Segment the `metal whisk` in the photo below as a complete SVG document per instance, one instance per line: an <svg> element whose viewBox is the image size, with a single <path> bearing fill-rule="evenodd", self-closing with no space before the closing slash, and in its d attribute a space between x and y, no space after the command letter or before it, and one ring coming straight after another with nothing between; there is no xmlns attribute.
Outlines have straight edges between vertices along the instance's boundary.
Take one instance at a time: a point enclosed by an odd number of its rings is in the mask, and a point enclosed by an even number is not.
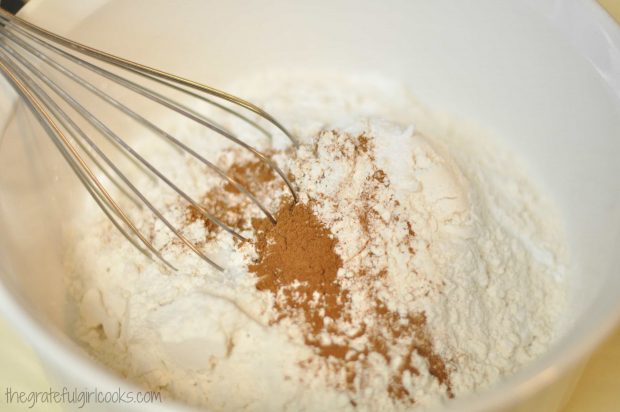
<svg viewBox="0 0 620 412"><path fill-rule="evenodd" d="M142 79L165 90L170 90L198 99L219 109L265 134L269 133L247 114L254 113L273 125L296 145L295 139L277 120L254 104L214 88L100 51L57 35L10 14L0 9L0 71L23 99L91 196L117 229L140 251L151 258L155 256L168 267L176 270L137 227L105 187L94 170L99 170L124 192L132 195L198 256L219 270L224 268L207 256L160 212L126 176L79 124L84 122L92 127L127 157L168 186L206 218L238 239L244 240L243 236L203 207L136 151L122 138L42 70L44 66L106 102L122 116L126 116L202 163L248 198L275 224L275 218L263 204L247 188L220 168L156 124L86 79L83 74L89 72L111 81L152 102L184 117L241 146L267 165L283 180L296 201L297 196L289 179L272 160L208 117L155 89L144 85Z"/></svg>

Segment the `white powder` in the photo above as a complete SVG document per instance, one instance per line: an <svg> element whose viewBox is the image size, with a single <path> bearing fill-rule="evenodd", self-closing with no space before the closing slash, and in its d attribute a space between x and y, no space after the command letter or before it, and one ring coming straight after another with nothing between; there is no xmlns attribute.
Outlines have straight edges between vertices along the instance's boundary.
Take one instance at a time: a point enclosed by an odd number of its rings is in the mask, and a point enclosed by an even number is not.
<svg viewBox="0 0 620 412"><path fill-rule="evenodd" d="M337 276L343 288L350 290L352 321L335 325L352 337L356 331L352 326L372 322L372 304L363 293L367 285L353 275L369 265L386 269L384 278L372 284L383 304L398 314L425 313L427 333L435 351L445 362L454 396L485 388L542 354L554 339L564 302L562 239L549 206L540 197L510 155L486 140L478 130L424 111L401 86L381 78L312 74L286 75L275 73L234 84L232 90L268 109L304 143L294 156L275 155L276 161L295 176L302 202L314 199L313 210L339 241L336 251L345 263ZM70 291L81 308L75 335L97 359L130 379L183 401L217 410L400 410L411 405L388 394L391 377L404 361L396 356L389 361L371 352L364 363L359 363L353 392L338 385L344 376L304 342L303 327L292 318L273 325L273 295L255 290L256 277L246 269L255 252L250 244L238 248L230 235L220 232L213 241L205 241L207 234L201 221L187 223L185 206L175 194L137 174L137 184L191 240L197 241L209 256L228 267L224 275L207 266L179 244L164 226L143 210L132 209L132 216L163 252L180 270L173 273L141 256L89 202L79 223L69 235L74 246L66 262L71 266ZM137 139L137 150L153 159L175 181L184 181L184 190L197 198L219 183L196 162L171 158L169 147L153 145L151 138ZM431 373L428 359L413 351L408 359L418 373L402 373L402 386L418 407L445 402L450 391ZM248 158L212 136L203 139L205 132L186 124L170 124L168 130L224 166ZM285 147L286 140L274 133L274 142L237 123L226 124L260 149ZM366 135L374 148L351 161L354 137ZM270 189L272 211L285 189L274 183ZM368 339L364 336L350 340L351 347L368 345ZM360 195L371 185L374 197L370 200ZM366 223L359 212L372 207ZM384 171L385 178L371 179L378 170ZM256 210L247 208L247 216L260 216ZM393 347L396 355L406 341ZM325 334L325 344L336 337Z"/></svg>

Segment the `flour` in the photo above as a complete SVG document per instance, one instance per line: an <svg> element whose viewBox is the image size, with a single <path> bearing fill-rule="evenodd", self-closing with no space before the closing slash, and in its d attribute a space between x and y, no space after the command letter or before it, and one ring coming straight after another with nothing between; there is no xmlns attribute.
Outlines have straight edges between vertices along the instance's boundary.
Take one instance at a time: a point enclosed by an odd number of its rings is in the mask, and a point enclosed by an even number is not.
<svg viewBox="0 0 620 412"><path fill-rule="evenodd" d="M218 410L404 410L415 406L426 407L490 386L545 352L556 336L564 301L562 237L550 207L532 186L510 155L487 140L479 130L425 111L400 85L378 77L356 77L308 73L297 75L271 74L237 83L232 90L266 108L302 141L301 147L291 153L284 138L275 133L272 140L232 120L224 125L243 134L250 144L274 151L273 159L294 177L301 203L309 206L336 241L335 251L343 262L336 281L347 296L341 317L322 317L325 327L311 336L302 314L292 311L276 313L283 296L256 289L257 277L247 269L259 257L252 243L239 244L228 233L213 231L196 216L188 220L188 208L177 195L137 173L134 180L155 204L212 258L228 268L224 275L209 267L181 245L163 225L146 212L133 208L130 215L180 271L174 273L141 256L90 203L69 235L74 246L66 260L70 267L69 290L81 309L75 335L95 358L129 379L181 401ZM150 139L137 139L137 150L159 161L158 166L196 198L209 202L217 193L232 209L220 216L246 237L254 237L251 221L262 214L240 196L222 189L222 183L195 161L172 159L169 148L154 145ZM247 153L205 136L195 125L171 124L168 130L225 168L254 161ZM279 179L266 179L259 194L272 212L279 209L288 192Z"/></svg>

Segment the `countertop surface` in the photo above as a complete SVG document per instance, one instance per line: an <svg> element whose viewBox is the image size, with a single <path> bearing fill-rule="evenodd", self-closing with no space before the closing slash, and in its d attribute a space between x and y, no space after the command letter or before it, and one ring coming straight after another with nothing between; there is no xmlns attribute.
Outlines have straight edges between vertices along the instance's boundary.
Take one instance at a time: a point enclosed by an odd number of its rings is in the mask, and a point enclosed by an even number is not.
<svg viewBox="0 0 620 412"><path fill-rule="evenodd" d="M577 385L569 402L562 412L608 412L620 410L620 325L592 356L583 373L582 377ZM6 405L6 392L8 388L21 391L44 391L49 390L49 384L37 356L4 319L0 318L0 410L10 412L24 411L28 410L35 411L58 412L62 411L61 407L51 404L37 405L31 408L25 405ZM616 20L620 22L620 0L600 0L600 2Z"/></svg>

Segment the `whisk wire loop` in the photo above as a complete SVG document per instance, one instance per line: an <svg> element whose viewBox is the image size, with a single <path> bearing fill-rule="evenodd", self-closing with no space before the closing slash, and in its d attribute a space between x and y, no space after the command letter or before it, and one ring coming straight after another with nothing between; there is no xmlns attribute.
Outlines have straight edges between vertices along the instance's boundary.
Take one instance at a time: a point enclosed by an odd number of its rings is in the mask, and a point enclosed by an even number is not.
<svg viewBox="0 0 620 412"><path fill-rule="evenodd" d="M152 214L186 246L202 259L220 271L225 269L206 255L199 246L190 240L159 211L73 118L77 115L151 177L162 181L203 216L239 240L247 239L204 207L148 161L102 120L90 111L31 60L41 63L95 96L117 111L132 119L170 144L181 154L186 153L214 172L257 206L270 221L275 224L274 216L255 195L240 182L173 135L57 60L50 53L113 82L210 130L249 151L270 168L282 179L296 201L297 195L287 175L268 157L213 120L195 110L135 81L110 71L79 56L85 56L121 69L166 88L200 100L246 123L265 136L271 137L270 133L259 123L229 105L247 110L272 124L296 146L296 141L288 131L268 113L254 104L214 88L106 53L59 36L0 9L0 71L22 98L92 198L117 229L140 251L151 258L155 257L172 270L177 270L141 231L110 193L85 159L82 154L115 186L136 205L148 208ZM221 98L226 104L216 101Z"/></svg>

